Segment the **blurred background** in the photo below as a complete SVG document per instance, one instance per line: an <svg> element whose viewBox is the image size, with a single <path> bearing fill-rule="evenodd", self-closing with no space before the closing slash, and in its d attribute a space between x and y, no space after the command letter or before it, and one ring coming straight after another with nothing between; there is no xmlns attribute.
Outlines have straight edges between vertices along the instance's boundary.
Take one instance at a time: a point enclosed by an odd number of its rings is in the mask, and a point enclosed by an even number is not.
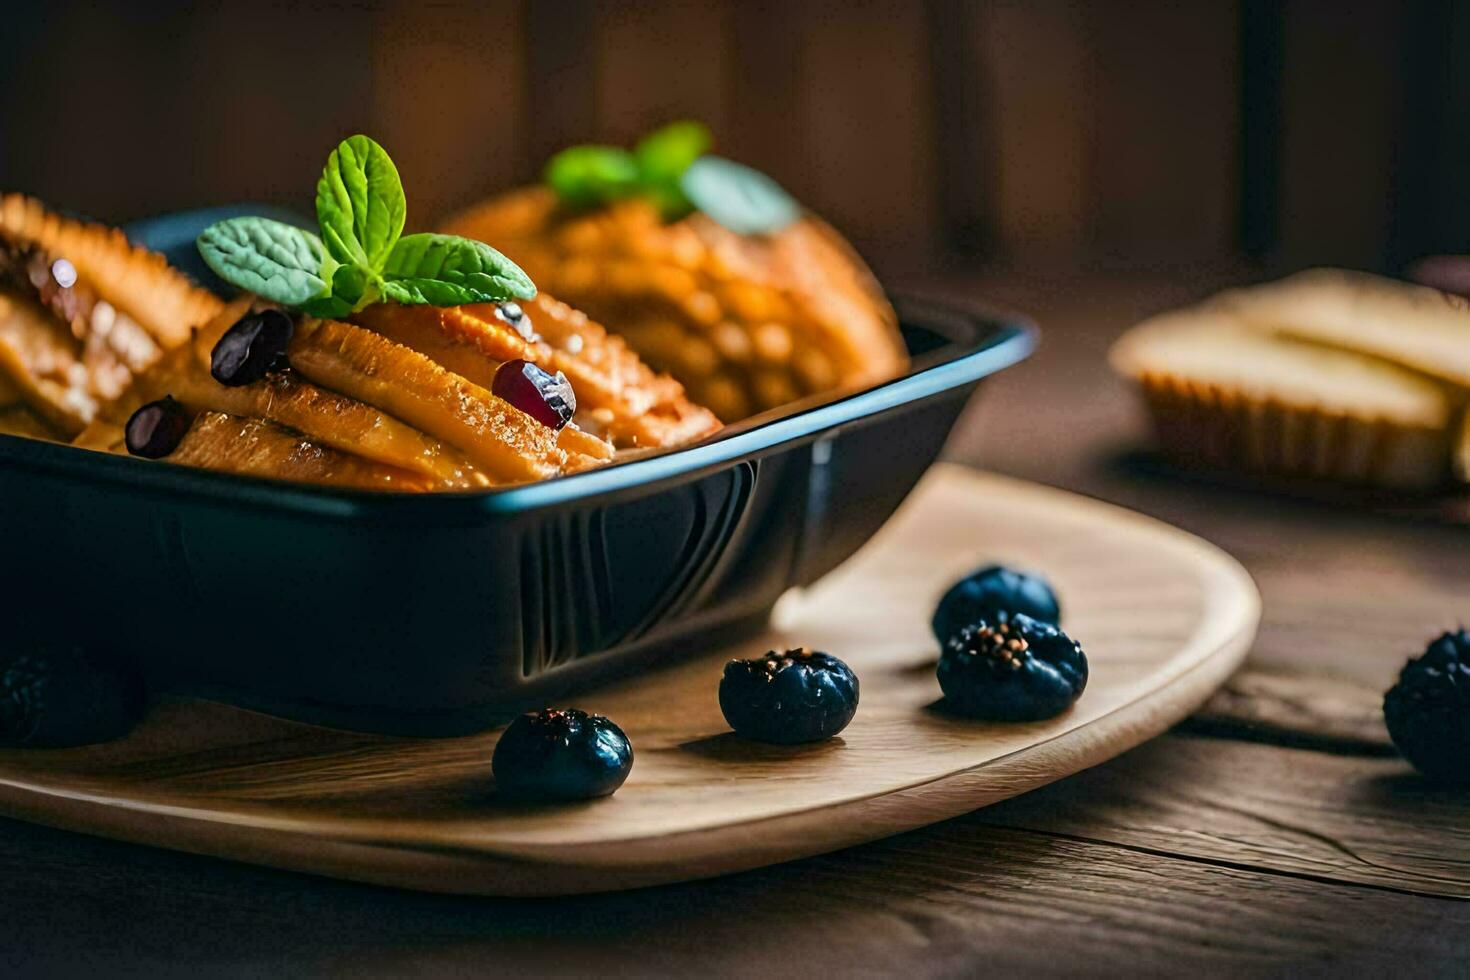
<svg viewBox="0 0 1470 980"><path fill-rule="evenodd" d="M322 158L340 136L365 130L389 147L410 189L410 224L419 227L496 189L535 178L547 154L573 141L629 141L656 124L687 115L711 124L723 152L765 169L849 234L883 273L969 266L1031 270L1286 269L1327 262L1394 271L1421 254L1470 247L1470 205L1458 185L1470 168L1470 117L1456 109L1470 91L1470 62L1455 56L1470 27L1470 5L1441 0L924 0L718 0L312 3L122 4L54 0L6 4L6 56L0 60L0 188L29 191L61 207L114 221L210 202L260 200L307 207Z"/></svg>

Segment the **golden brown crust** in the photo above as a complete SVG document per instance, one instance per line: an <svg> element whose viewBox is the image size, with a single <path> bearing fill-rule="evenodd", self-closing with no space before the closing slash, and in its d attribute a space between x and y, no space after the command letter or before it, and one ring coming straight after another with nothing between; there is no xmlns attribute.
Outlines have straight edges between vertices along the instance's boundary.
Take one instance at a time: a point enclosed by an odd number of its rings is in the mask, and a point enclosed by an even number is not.
<svg viewBox="0 0 1470 980"><path fill-rule="evenodd" d="M900 373L908 361L895 316L868 269L840 236L822 221L810 216L771 236L739 236L700 214L664 224L651 204L638 198L582 214L562 214L550 190L534 186L488 201L449 220L444 230L489 242L523 266L542 288L565 299L623 335L644 360L680 380L693 398L727 422L811 394L872 384Z"/></svg>
<svg viewBox="0 0 1470 980"><path fill-rule="evenodd" d="M578 438L577 431L557 433L481 387L448 370L427 357L365 328L335 321L317 321L301 320L288 350L292 369L323 387L377 407L459 450L476 466L497 482L511 483L542 479L556 475L593 447ZM611 459L612 448L602 443L602 455ZM575 444L571 453L562 443Z"/></svg>
<svg viewBox="0 0 1470 980"><path fill-rule="evenodd" d="M425 491L436 487L432 479L325 447L268 421L211 411L199 414L177 449L167 458L169 462L243 475L303 481L353 489Z"/></svg>
<svg viewBox="0 0 1470 980"><path fill-rule="evenodd" d="M0 237L35 244L57 258L66 258L106 301L138 323L166 350L186 340L190 329L213 317L223 304L217 297L193 284L186 276L171 267L162 256L131 244L119 229L63 217L48 211L37 200L18 194L0 195Z"/></svg>
<svg viewBox="0 0 1470 980"><path fill-rule="evenodd" d="M497 368L506 361L519 358L539 365L549 372L565 372L577 396L577 424L610 440L618 449L661 448L690 442L718 430L720 424L711 412L689 401L678 381L650 370L624 342L581 313L543 293L522 305L526 317L515 327L501 315L496 304L478 304L447 308L374 305L355 315L353 321L430 358L482 388L491 389Z"/></svg>
<svg viewBox="0 0 1470 980"><path fill-rule="evenodd" d="M157 361L161 353L186 338L189 330L222 308L220 301L168 266L162 257L131 245L118 230L57 216L32 199L13 194L0 196L0 301L0 344L7 345L6 364L24 371L29 407L58 429L72 435L93 419L99 406L119 396L137 373ZM37 340L42 332L51 338L46 345Z"/></svg>

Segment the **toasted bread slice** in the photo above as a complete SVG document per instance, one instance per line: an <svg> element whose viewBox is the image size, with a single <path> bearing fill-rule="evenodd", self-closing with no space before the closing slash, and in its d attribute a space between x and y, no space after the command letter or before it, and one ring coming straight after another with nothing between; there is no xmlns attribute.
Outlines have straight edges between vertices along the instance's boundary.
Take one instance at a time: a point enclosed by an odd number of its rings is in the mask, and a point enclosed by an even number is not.
<svg viewBox="0 0 1470 980"><path fill-rule="evenodd" d="M649 369L625 343L585 316L543 293L522 306L522 316L513 324L494 303L445 308L378 304L355 314L354 321L431 359L474 384L489 390L498 367L507 360L521 359L536 363L551 373L564 372L577 395L577 425L605 437L618 449L659 448L687 443L718 430L720 423L711 412L689 401L678 381Z"/></svg>
<svg viewBox="0 0 1470 980"><path fill-rule="evenodd" d="M549 293L563 298L624 337L648 364L680 380L693 398L727 423L807 395L876 383L901 373L908 360L894 313L866 266L839 234L810 215L773 235L739 236L699 213L665 224L650 201L630 199L593 212L565 213L549 189L535 186L493 199L448 220L443 230L490 242L514 259Z"/></svg>
<svg viewBox="0 0 1470 980"><path fill-rule="evenodd" d="M265 420L209 411L198 416L168 462L237 474L301 481L353 489L384 490L430 490L436 486L432 479L325 447Z"/></svg>
<svg viewBox="0 0 1470 980"><path fill-rule="evenodd" d="M187 344L170 354L136 384L126 397L104 410L103 416L78 437L75 444L88 448L123 451L123 428L129 415L143 404L169 395L194 412L212 411L268 421L297 432L314 444L412 473L439 489L463 489L488 486L489 482L462 455L421 432L371 406L307 382L293 372L278 372L250 385L227 387L216 382L198 363Z"/></svg>
<svg viewBox="0 0 1470 980"><path fill-rule="evenodd" d="M133 378L188 335L189 330L218 311L222 302L169 267L161 257L130 245L118 230L58 217L27 197L0 195L0 303L0 343L9 348L4 360L9 370L23 370L31 410L63 433L75 434L95 416L98 406L121 395Z"/></svg>
<svg viewBox="0 0 1470 980"><path fill-rule="evenodd" d="M568 426L559 433L539 423L485 389L448 370L426 356L364 328L342 322L307 319L301 320L288 350L291 365L299 374L323 387L377 407L461 451L474 465L498 482L521 482L542 479L612 457L613 448Z"/></svg>
<svg viewBox="0 0 1470 980"><path fill-rule="evenodd" d="M139 325L163 348L173 348L189 337L189 330L213 317L223 304L215 295L195 285L157 254L130 244L119 229L62 217L46 210L37 200L16 194L0 195L0 240L33 245L56 258L65 258L113 309Z"/></svg>

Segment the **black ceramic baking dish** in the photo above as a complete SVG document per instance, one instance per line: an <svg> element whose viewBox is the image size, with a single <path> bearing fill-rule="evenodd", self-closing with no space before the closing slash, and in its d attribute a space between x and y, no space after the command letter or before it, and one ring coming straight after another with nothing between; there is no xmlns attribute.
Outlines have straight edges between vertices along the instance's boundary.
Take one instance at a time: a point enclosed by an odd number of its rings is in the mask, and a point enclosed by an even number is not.
<svg viewBox="0 0 1470 980"><path fill-rule="evenodd" d="M982 379L1028 355L1035 332L1023 322L902 298L896 303L914 363L907 375L867 391L757 416L694 446L524 487L470 493L376 494L242 478L0 435L0 576L8 623L138 658L154 689L216 698L307 721L371 731L441 736L475 730L668 652L701 650L713 637L761 624L785 589L813 582L855 552L883 524L935 458L969 395Z"/></svg>

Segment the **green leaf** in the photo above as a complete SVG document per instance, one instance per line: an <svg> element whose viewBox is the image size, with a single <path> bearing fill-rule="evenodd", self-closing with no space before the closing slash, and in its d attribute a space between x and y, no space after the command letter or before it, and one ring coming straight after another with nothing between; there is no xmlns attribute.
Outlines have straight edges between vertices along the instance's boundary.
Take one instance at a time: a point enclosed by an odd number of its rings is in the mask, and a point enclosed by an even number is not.
<svg viewBox="0 0 1470 980"><path fill-rule="evenodd" d="M589 207L631 195L639 189L639 166L633 155L620 148L607 146L586 145L572 147L558 153L549 160L543 178L563 202L574 207Z"/></svg>
<svg viewBox="0 0 1470 980"><path fill-rule="evenodd" d="M317 187L316 209L327 253L344 264L355 264L370 272L379 270L402 233L406 214L406 200L399 175L391 159L381 146L366 136L358 135L342 141L329 157Z"/></svg>
<svg viewBox="0 0 1470 980"><path fill-rule="evenodd" d="M327 295L310 300L298 307L300 311L308 315L324 319L342 319L350 315L354 310L354 304L340 297L333 295Z"/></svg>
<svg viewBox="0 0 1470 980"><path fill-rule="evenodd" d="M480 242L456 236L427 233L407 236L399 240L383 268L382 294L386 298L403 304L426 304L442 306L532 298L537 294L534 284L522 270L498 251Z"/></svg>
<svg viewBox="0 0 1470 980"><path fill-rule="evenodd" d="M675 186L691 164L708 151L711 144L711 133L703 124L692 121L681 121L669 124L648 135L637 144L634 151L642 182L649 187Z"/></svg>
<svg viewBox="0 0 1470 980"><path fill-rule="evenodd" d="M329 287L322 277L324 259L323 242L311 233L282 222L256 217L238 217L211 224L197 239L197 247L208 266L221 278L242 289L277 303L294 306L326 293Z"/></svg>
<svg viewBox="0 0 1470 980"><path fill-rule="evenodd" d="M680 180L680 187L692 205L723 226L739 234L751 235L776 232L800 218L801 208L774 180L756 170L720 157L705 155L691 165Z"/></svg>

